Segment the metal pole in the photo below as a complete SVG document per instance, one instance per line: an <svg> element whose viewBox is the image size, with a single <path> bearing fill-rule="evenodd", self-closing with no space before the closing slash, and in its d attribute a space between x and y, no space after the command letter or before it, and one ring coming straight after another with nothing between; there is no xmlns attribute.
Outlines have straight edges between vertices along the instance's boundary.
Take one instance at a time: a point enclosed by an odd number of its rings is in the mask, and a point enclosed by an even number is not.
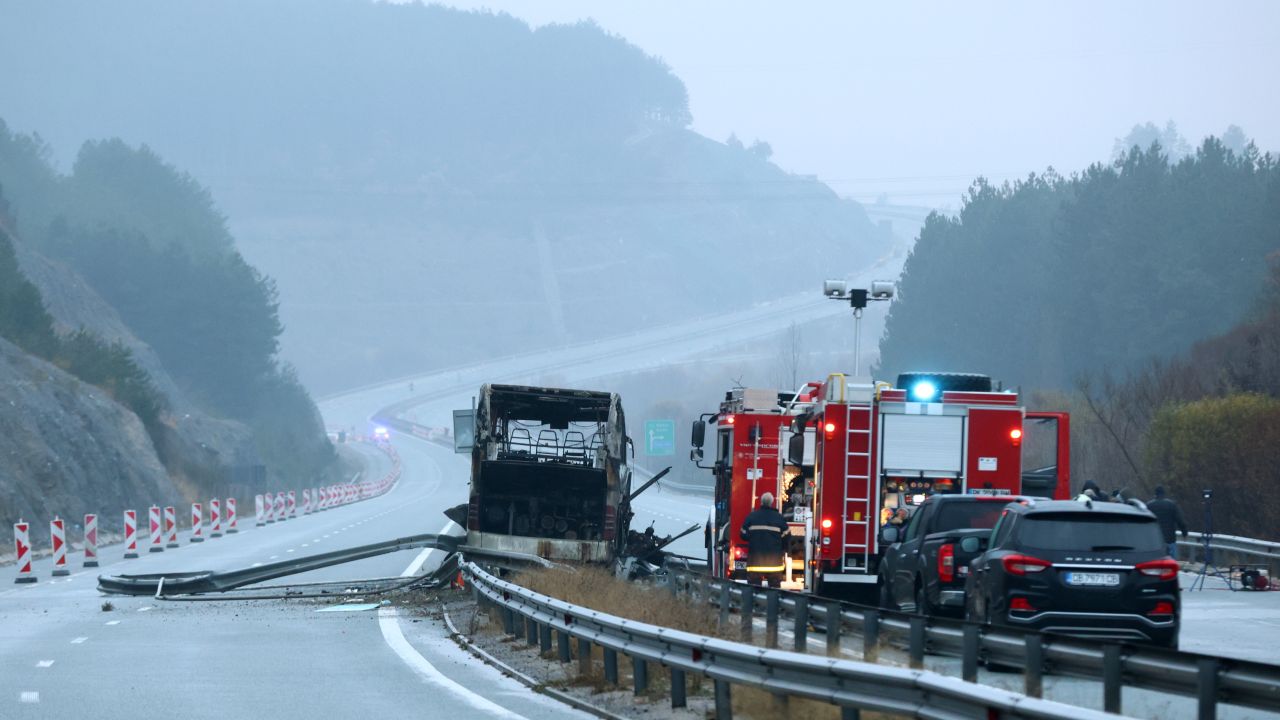
<svg viewBox="0 0 1280 720"><path fill-rule="evenodd" d="M1119 714L1121 710L1122 669L1120 646L1110 644L1103 647L1103 652L1104 712Z"/></svg>
<svg viewBox="0 0 1280 720"><path fill-rule="evenodd" d="M755 587L749 584L745 584L740 588L741 598L740 604L741 626L742 637L744 642L751 643L753 638L754 595Z"/></svg>
<svg viewBox="0 0 1280 720"><path fill-rule="evenodd" d="M831 657L839 657L841 653L842 609L839 603L834 601L829 601L826 610L826 629L827 655Z"/></svg>
<svg viewBox="0 0 1280 720"><path fill-rule="evenodd" d="M732 709L730 685L726 680L714 679L715 711L715 716L716 720L731 720L733 713Z"/></svg>
<svg viewBox="0 0 1280 720"><path fill-rule="evenodd" d="M618 674L617 651L606 646L603 650L604 668L605 679L609 684L617 685L618 681Z"/></svg>
<svg viewBox="0 0 1280 720"><path fill-rule="evenodd" d="M687 706L687 701L686 697L687 693L686 676L685 671L675 668L671 668L670 672L671 680L671 708L683 708Z"/></svg>
<svg viewBox="0 0 1280 720"><path fill-rule="evenodd" d="M808 597L804 596L797 596L795 599L794 612L794 647L796 652L807 652L808 606Z"/></svg>
<svg viewBox="0 0 1280 720"><path fill-rule="evenodd" d="M578 658L579 674L586 675L590 673L592 665L592 657L591 644L589 640L585 638L578 638Z"/></svg>
<svg viewBox="0 0 1280 720"><path fill-rule="evenodd" d="M854 308L855 329L854 364L853 376L856 378L860 376L860 326L862 315L862 308Z"/></svg>
<svg viewBox="0 0 1280 720"><path fill-rule="evenodd" d="M1042 697L1043 687L1044 654L1042 637L1037 633L1025 635L1025 653L1026 661L1024 693L1030 697L1038 698Z"/></svg>
<svg viewBox="0 0 1280 720"><path fill-rule="evenodd" d="M778 630L780 606L780 593L776 590L768 591L766 607L766 631L765 648L774 649L778 647Z"/></svg>

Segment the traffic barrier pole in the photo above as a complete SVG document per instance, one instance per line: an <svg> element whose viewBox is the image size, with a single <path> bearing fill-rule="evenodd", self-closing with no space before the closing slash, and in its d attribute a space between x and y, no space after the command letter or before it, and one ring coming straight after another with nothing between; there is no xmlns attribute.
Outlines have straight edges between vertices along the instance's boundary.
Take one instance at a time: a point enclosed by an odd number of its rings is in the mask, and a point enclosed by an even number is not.
<svg viewBox="0 0 1280 720"><path fill-rule="evenodd" d="M171 548L181 547L177 536L176 513L176 509L172 506L166 506L164 509L164 531L167 537L166 547Z"/></svg>
<svg viewBox="0 0 1280 720"><path fill-rule="evenodd" d="M68 576L70 572L66 564L66 546L64 521L56 516L50 523L50 528L53 553L53 576Z"/></svg>
<svg viewBox="0 0 1280 720"><path fill-rule="evenodd" d="M255 526L260 527L265 526L265 518L263 504L263 496L260 494L255 494Z"/></svg>
<svg viewBox="0 0 1280 720"><path fill-rule="evenodd" d="M14 531L18 571L14 583L35 583L37 579L32 570L32 550L29 541L29 525L20 519L14 525Z"/></svg>
<svg viewBox="0 0 1280 720"><path fill-rule="evenodd" d="M274 509L275 502L273 493L267 493L263 496L264 500L264 522L267 524L273 524L276 520Z"/></svg>
<svg viewBox="0 0 1280 720"><path fill-rule="evenodd" d="M276 492L276 494L273 512L274 517L279 521L284 521L288 519L286 512L286 497L283 491Z"/></svg>
<svg viewBox="0 0 1280 720"><path fill-rule="evenodd" d="M312 507L312 511L313 513L317 512L321 510L319 499L319 489L314 487L311 489Z"/></svg>
<svg viewBox="0 0 1280 720"><path fill-rule="evenodd" d="M195 543L204 542L204 537L202 531L203 508L200 503L192 503L191 508L191 524L192 532L188 542Z"/></svg>
<svg viewBox="0 0 1280 720"><path fill-rule="evenodd" d="M297 508L295 491L289 490L286 495L286 516L291 519L296 519L297 515L296 512Z"/></svg>
<svg viewBox="0 0 1280 720"><path fill-rule="evenodd" d="M138 557L137 546L137 524L136 511L127 509L124 513L125 550L124 559L133 559Z"/></svg>
<svg viewBox="0 0 1280 720"><path fill-rule="evenodd" d="M217 497L210 500L210 538L217 538L222 537L221 516L221 510L220 501Z"/></svg>
<svg viewBox="0 0 1280 720"><path fill-rule="evenodd" d="M97 552L98 535L97 518L96 514L85 514L84 519L84 567L97 567L99 564Z"/></svg>
<svg viewBox="0 0 1280 720"><path fill-rule="evenodd" d="M327 510L329 505L329 499L327 487L322 487L318 489L320 490L320 511Z"/></svg>
<svg viewBox="0 0 1280 720"><path fill-rule="evenodd" d="M238 533L237 522L236 500L233 496L225 500L226 506L226 510L227 526L226 533L231 534Z"/></svg>
<svg viewBox="0 0 1280 720"><path fill-rule="evenodd" d="M304 488L302 491L302 512L303 516L311 514L312 510L311 505L311 493L309 488Z"/></svg>
<svg viewBox="0 0 1280 720"><path fill-rule="evenodd" d="M149 552L154 553L159 552L163 552L164 548L163 533L161 515L161 509L154 505L149 507L149 529L150 533Z"/></svg>

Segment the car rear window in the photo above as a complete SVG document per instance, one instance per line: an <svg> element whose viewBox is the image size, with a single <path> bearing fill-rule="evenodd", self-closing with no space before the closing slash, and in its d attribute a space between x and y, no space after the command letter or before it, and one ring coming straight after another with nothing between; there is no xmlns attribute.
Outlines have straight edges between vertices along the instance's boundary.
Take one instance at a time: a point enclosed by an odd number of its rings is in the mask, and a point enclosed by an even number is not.
<svg viewBox="0 0 1280 720"><path fill-rule="evenodd" d="M970 502L960 502L942 503L938 513L936 532L973 528L989 529L993 527L1000 516L1001 511L1007 503L995 501L977 500Z"/></svg>
<svg viewBox="0 0 1280 720"><path fill-rule="evenodd" d="M1050 550L1115 551L1153 551L1162 549L1164 545L1156 520L1151 518L1105 514L1091 515L1072 513L1059 515L1049 514L1026 516L1019 529L1018 540L1020 545Z"/></svg>

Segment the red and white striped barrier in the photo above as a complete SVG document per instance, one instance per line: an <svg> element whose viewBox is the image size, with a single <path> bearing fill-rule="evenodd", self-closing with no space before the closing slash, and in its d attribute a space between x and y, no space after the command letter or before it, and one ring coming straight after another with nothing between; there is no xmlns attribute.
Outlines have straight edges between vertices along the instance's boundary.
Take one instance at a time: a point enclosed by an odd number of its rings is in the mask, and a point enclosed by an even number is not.
<svg viewBox="0 0 1280 720"><path fill-rule="evenodd" d="M124 537L125 548L124 559L133 559L138 557L137 546L137 525L136 512L133 510L125 510L123 514L124 516Z"/></svg>
<svg viewBox="0 0 1280 720"><path fill-rule="evenodd" d="M161 507L153 505L149 509L149 552L155 553L164 551L163 527L161 517Z"/></svg>
<svg viewBox="0 0 1280 720"><path fill-rule="evenodd" d="M294 490L289 490L286 494L286 516L291 519L296 519L297 515L296 495Z"/></svg>
<svg viewBox="0 0 1280 720"><path fill-rule="evenodd" d="M202 531L203 513L203 506L199 503L192 503L191 508L191 524L192 532L188 542L195 543L203 542L205 538Z"/></svg>
<svg viewBox="0 0 1280 720"><path fill-rule="evenodd" d="M266 524L266 518L264 512L263 496L260 493L255 496L255 525L260 528Z"/></svg>
<svg viewBox="0 0 1280 720"><path fill-rule="evenodd" d="M17 557L18 572L14 583L35 583L37 579L32 570L32 554L29 539L29 524L20 520L14 524L14 533Z"/></svg>
<svg viewBox="0 0 1280 720"><path fill-rule="evenodd" d="M322 511L328 509L329 504L329 500L327 487L322 487L318 488L319 496L319 500L318 509Z"/></svg>
<svg viewBox="0 0 1280 720"><path fill-rule="evenodd" d="M220 500L217 498L212 498L209 503L210 509L210 538L216 538L222 537L221 512Z"/></svg>
<svg viewBox="0 0 1280 720"><path fill-rule="evenodd" d="M67 550L64 520L56 516L50 523L50 529L53 552L53 577L70 575L66 558Z"/></svg>
<svg viewBox="0 0 1280 720"><path fill-rule="evenodd" d="M273 515L277 520L282 521L286 520L287 516L285 512L286 506L286 499L284 491L277 492L274 500Z"/></svg>
<svg viewBox="0 0 1280 720"><path fill-rule="evenodd" d="M321 509L319 499L320 501L319 488L313 487L310 492L311 498L312 513L319 512Z"/></svg>
<svg viewBox="0 0 1280 720"><path fill-rule="evenodd" d="M238 533L237 523L236 500L234 497L226 498L226 510L227 526L226 533L231 534Z"/></svg>
<svg viewBox="0 0 1280 720"><path fill-rule="evenodd" d="M176 509L172 506L167 506L163 509L164 519L164 532L167 538L166 545L167 548L176 548L181 547L177 536Z"/></svg>
<svg viewBox="0 0 1280 720"><path fill-rule="evenodd" d="M98 524L96 514L85 514L84 519L84 567L97 567L99 564L97 551L98 537Z"/></svg>
<svg viewBox="0 0 1280 720"><path fill-rule="evenodd" d="M309 488L303 488L301 495L302 500L301 509L303 515L308 515L312 513L312 507L311 492Z"/></svg>

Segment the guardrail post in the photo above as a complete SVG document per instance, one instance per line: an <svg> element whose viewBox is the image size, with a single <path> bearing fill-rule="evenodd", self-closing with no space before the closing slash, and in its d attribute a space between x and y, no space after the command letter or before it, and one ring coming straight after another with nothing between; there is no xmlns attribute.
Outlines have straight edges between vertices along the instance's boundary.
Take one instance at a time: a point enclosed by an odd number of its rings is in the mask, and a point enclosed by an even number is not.
<svg viewBox="0 0 1280 720"><path fill-rule="evenodd" d="M512 636L516 634L514 624L513 612L509 608L503 607L501 613L502 611L503 626L504 634L508 636Z"/></svg>
<svg viewBox="0 0 1280 720"><path fill-rule="evenodd" d="M807 636L809 617L809 598L806 596L797 596L795 599L795 609L794 614L795 623L794 627L795 649L798 652L807 652Z"/></svg>
<svg viewBox="0 0 1280 720"><path fill-rule="evenodd" d="M747 584L740 587L740 602L741 628L742 638L744 642L751 643L753 636L754 600L755 586Z"/></svg>
<svg viewBox="0 0 1280 720"><path fill-rule="evenodd" d="M719 618L718 622L721 629L725 628L728 624L731 598L731 589L729 584L726 580L720 587L719 598Z"/></svg>
<svg viewBox="0 0 1280 720"><path fill-rule="evenodd" d="M778 630L780 607L780 594L777 590L768 592L766 607L766 630L765 647L773 649L778 647Z"/></svg>
<svg viewBox="0 0 1280 720"><path fill-rule="evenodd" d="M923 669L923 663L925 640L925 617L914 615L910 619L909 644L909 667L913 669Z"/></svg>
<svg viewBox="0 0 1280 720"><path fill-rule="evenodd" d="M716 720L731 720L733 716L731 698L730 685L727 681L716 679L714 683L715 709L715 716Z"/></svg>
<svg viewBox="0 0 1280 720"><path fill-rule="evenodd" d="M967 682L977 682L977 673L979 642L979 629L977 625L970 623L966 623L963 628L962 649L962 679Z"/></svg>
<svg viewBox="0 0 1280 720"><path fill-rule="evenodd" d="M1025 654L1026 664L1024 680L1024 694L1030 697L1041 698L1043 694L1043 681L1044 659L1043 637L1037 633L1025 635Z"/></svg>
<svg viewBox="0 0 1280 720"><path fill-rule="evenodd" d="M878 652L880 640L880 633L879 612L872 609L863 611L863 662L878 663Z"/></svg>
<svg viewBox="0 0 1280 720"><path fill-rule="evenodd" d="M1108 644L1103 647L1104 712L1120 714L1121 707L1122 671L1120 649L1120 645Z"/></svg>
<svg viewBox="0 0 1280 720"><path fill-rule="evenodd" d="M558 660L563 663L567 663L571 662L572 658L570 643L570 635L566 632L562 630L557 632Z"/></svg>
<svg viewBox="0 0 1280 720"><path fill-rule="evenodd" d="M1197 684L1198 720L1216 720L1216 707L1218 687L1218 660L1211 658L1199 659L1197 666Z"/></svg>
<svg viewBox="0 0 1280 720"><path fill-rule="evenodd" d="M606 682L614 685L618 685L618 674L617 651L606 646L603 650L604 666L604 671Z"/></svg>
<svg viewBox="0 0 1280 720"><path fill-rule="evenodd" d="M552 638L551 633L552 629L550 623L542 623L539 628L539 654L543 656L548 655L551 650Z"/></svg>
<svg viewBox="0 0 1280 720"><path fill-rule="evenodd" d="M589 674L592 666L591 649L591 644L589 640L585 638L578 638L577 648L578 656L578 667L580 675L585 675Z"/></svg>
<svg viewBox="0 0 1280 720"><path fill-rule="evenodd" d="M631 658L633 668L634 694L639 695L647 691L648 687L648 669L647 660L635 657Z"/></svg>
<svg viewBox="0 0 1280 720"><path fill-rule="evenodd" d="M700 604L705 604L709 602L710 598L710 579L706 576L700 576L698 583L698 595L697 599Z"/></svg>
<svg viewBox="0 0 1280 720"><path fill-rule="evenodd" d="M526 641L529 646L535 646L538 642L538 627L536 621L531 617L526 616L525 619Z"/></svg>
<svg viewBox="0 0 1280 720"><path fill-rule="evenodd" d="M826 647L827 655L831 657L839 657L841 653L842 619L842 608L839 602L829 601L826 607Z"/></svg>
<svg viewBox="0 0 1280 720"><path fill-rule="evenodd" d="M859 708L847 707L840 707L841 716L841 720L860 720L861 717Z"/></svg>
<svg viewBox="0 0 1280 720"><path fill-rule="evenodd" d="M684 671L673 667L670 672L671 694L671 706L673 709L678 708L683 708L687 706L687 692L686 675Z"/></svg>

